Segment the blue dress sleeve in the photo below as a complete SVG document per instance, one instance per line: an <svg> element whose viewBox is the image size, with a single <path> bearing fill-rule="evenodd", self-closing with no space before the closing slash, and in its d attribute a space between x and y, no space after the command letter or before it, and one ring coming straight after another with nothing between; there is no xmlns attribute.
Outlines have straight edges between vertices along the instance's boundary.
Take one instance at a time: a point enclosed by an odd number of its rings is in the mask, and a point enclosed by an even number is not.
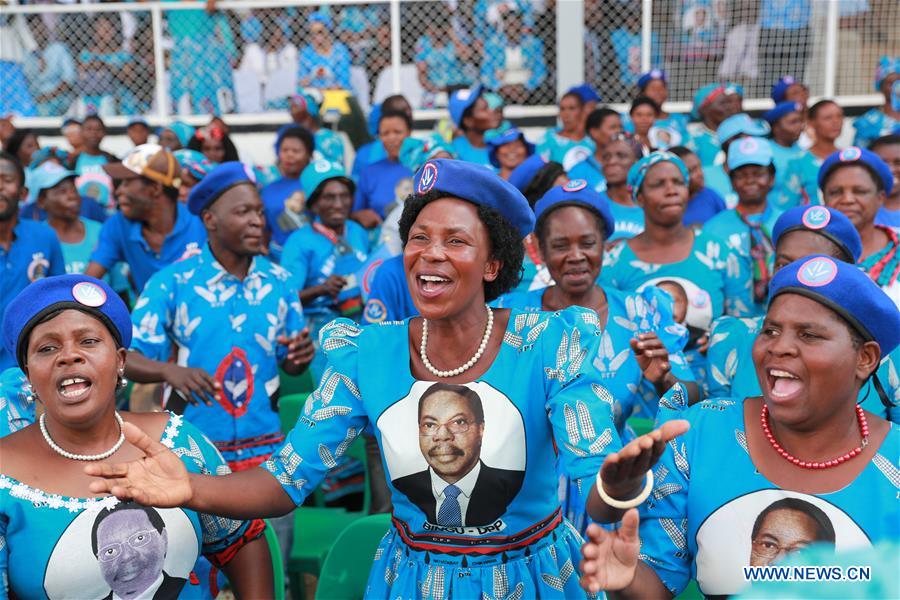
<svg viewBox="0 0 900 600"><path fill-rule="evenodd" d="M728 397L732 395L732 388L737 369L737 351L736 344L741 342L742 329L739 318L724 316L714 320L710 333L710 343L707 353L708 368L706 386L706 396L711 397Z"/></svg>
<svg viewBox="0 0 900 600"><path fill-rule="evenodd" d="M356 382L358 374L358 336L364 331L355 322L342 318L327 324L320 332L320 350L325 353L327 365L317 389L310 395L296 424L288 434L282 448L261 466L275 477L296 505L300 505L309 494L313 492L328 472L346 452L356 438L368 424L368 417Z"/></svg>
<svg viewBox="0 0 900 600"><path fill-rule="evenodd" d="M669 352L669 360L672 375L683 381L694 381L695 377L683 353L687 340L687 329L675 322L673 314L673 300L665 291L653 286L648 286L637 296L639 303L643 303L644 307L638 306L636 313L646 315L640 321L637 333L654 332Z"/></svg>
<svg viewBox="0 0 900 600"><path fill-rule="evenodd" d="M166 330L166 326L174 324L175 308L168 279L165 272L155 274L151 277L137 301L131 316L133 333L131 349L139 352L149 359L160 361L166 361L171 356L172 342ZM190 322L185 324L186 328L191 326Z"/></svg>
<svg viewBox="0 0 900 600"><path fill-rule="evenodd" d="M576 306L554 314L540 313L520 314L515 317L534 321L535 325L527 336L531 336L541 327L547 328L541 336L545 383L546 408L554 434L563 471L580 486L591 484L607 455L620 449L621 442L616 430L613 413L614 400L611 393L602 385L589 358L597 353L599 325L596 313Z"/></svg>

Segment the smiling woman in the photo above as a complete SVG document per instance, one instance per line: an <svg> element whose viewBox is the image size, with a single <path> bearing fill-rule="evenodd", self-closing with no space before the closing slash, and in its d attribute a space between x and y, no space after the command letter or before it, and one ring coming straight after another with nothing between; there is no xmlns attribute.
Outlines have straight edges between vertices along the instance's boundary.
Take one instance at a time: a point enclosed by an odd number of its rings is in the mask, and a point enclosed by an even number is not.
<svg viewBox="0 0 900 600"><path fill-rule="evenodd" d="M44 408L39 421L0 440L0 576L15 597L68 597L74 588L86 597L173 597L200 598L204 592L197 578L192 576L201 555L226 572L240 597L272 597L271 560L262 534L263 522L215 520L185 509L157 510L89 492L90 479L82 471L85 462L107 459L138 460L145 454L124 438L126 424L137 424L183 457L183 467L192 472L219 473L228 469L211 443L182 417L165 413L144 414L116 412L115 391L125 383L122 376L132 328L126 306L104 282L86 276L69 275L45 278L24 289L10 304L3 321L3 341L27 376L33 394Z"/></svg>

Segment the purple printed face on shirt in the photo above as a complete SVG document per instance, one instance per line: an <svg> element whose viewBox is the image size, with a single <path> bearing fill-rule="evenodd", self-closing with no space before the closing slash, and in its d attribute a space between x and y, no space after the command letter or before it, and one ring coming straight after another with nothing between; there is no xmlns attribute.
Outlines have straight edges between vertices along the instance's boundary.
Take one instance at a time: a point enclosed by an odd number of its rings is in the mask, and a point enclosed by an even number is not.
<svg viewBox="0 0 900 600"><path fill-rule="evenodd" d="M167 534L164 528L160 533L150 521L147 514L141 509L115 511L104 518L97 528L97 557L103 577L115 595L126 600L136 597L148 589L161 575L167 548Z"/></svg>

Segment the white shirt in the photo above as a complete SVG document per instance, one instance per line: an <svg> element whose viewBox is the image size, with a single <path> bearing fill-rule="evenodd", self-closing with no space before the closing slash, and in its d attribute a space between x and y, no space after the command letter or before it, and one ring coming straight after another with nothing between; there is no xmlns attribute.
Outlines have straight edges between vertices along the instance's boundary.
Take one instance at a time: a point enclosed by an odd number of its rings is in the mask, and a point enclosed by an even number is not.
<svg viewBox="0 0 900 600"><path fill-rule="evenodd" d="M480 473L481 462L479 459L474 468L461 479L454 484L461 492L457 497L461 511L461 522L464 527L466 524L466 514L471 495ZM436 520L440 510L441 506L446 498L444 492L446 488L450 484L445 481L429 467L429 473L431 477L432 489L433 495L436 501L435 514Z"/></svg>

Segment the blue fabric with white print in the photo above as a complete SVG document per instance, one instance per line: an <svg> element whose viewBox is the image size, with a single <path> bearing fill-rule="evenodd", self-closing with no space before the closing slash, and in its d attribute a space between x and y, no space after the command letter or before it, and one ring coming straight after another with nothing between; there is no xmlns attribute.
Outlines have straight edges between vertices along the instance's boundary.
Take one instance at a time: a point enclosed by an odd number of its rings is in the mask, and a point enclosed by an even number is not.
<svg viewBox="0 0 900 600"><path fill-rule="evenodd" d="M205 244L200 254L166 267L150 279L132 313L133 339L131 348L154 360L165 361L175 354L178 365L203 369L222 385L212 406L201 403L186 406L184 415L212 440L231 464L268 456L282 441L280 420L271 400L279 388L278 365L287 357L287 347L277 342L279 336L293 337L304 328L304 320L297 289L291 284L290 273L261 256L255 256L243 281L223 269Z"/></svg>

